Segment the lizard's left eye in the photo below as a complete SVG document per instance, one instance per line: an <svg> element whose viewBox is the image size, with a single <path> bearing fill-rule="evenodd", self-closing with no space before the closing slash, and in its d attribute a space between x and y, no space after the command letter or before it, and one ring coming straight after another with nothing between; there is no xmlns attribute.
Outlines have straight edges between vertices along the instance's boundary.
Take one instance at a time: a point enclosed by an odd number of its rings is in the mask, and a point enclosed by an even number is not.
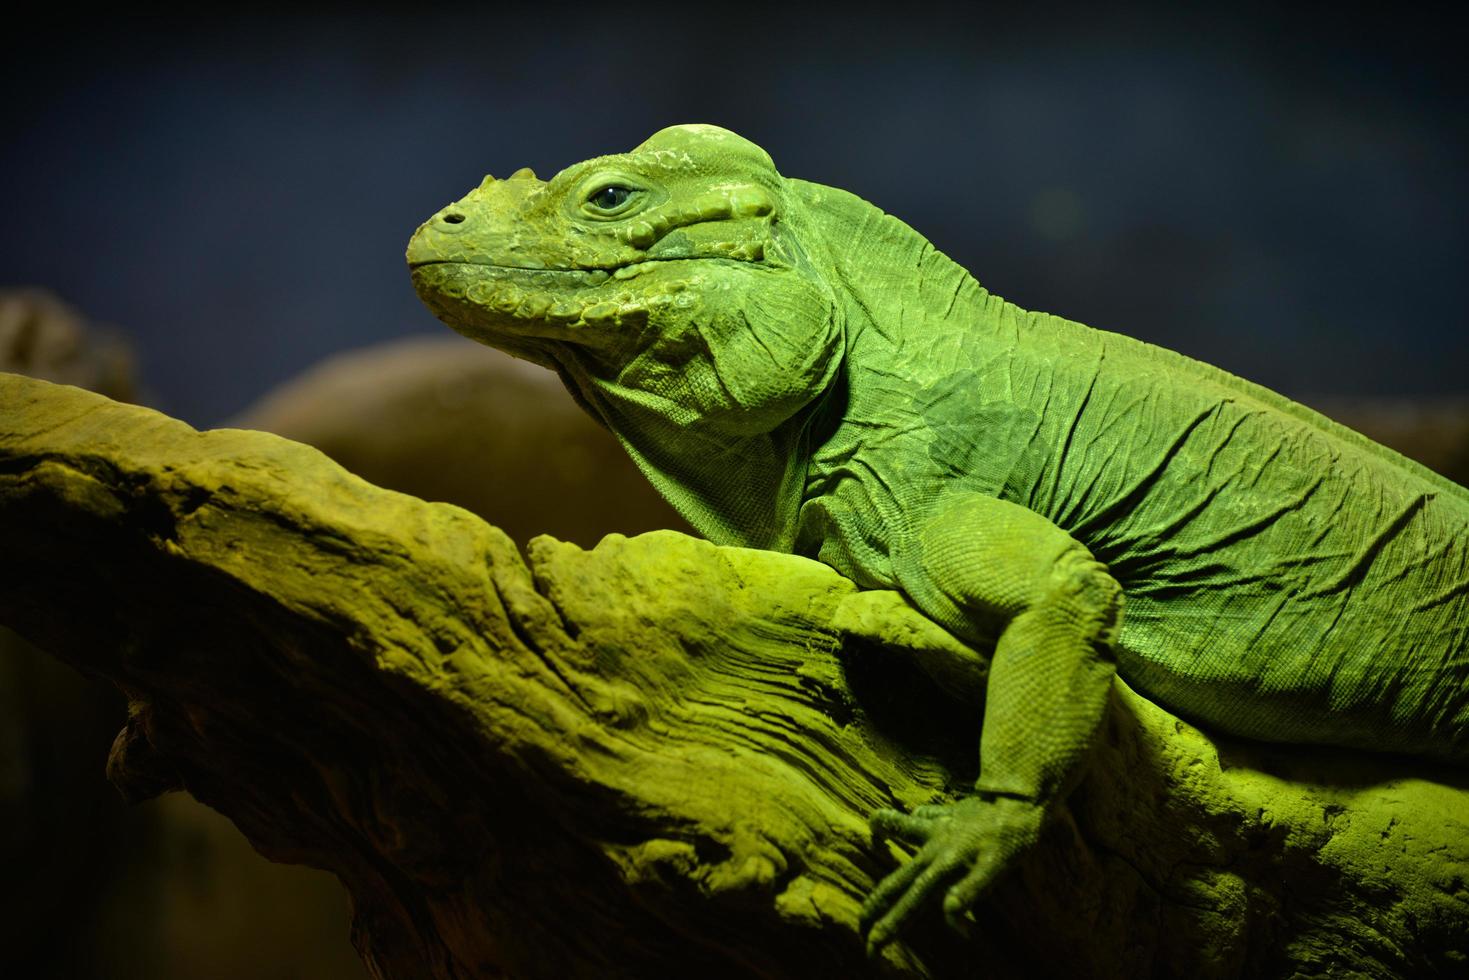
<svg viewBox="0 0 1469 980"><path fill-rule="evenodd" d="M630 200L634 193L633 189L619 185L609 185L601 188L588 197L587 203L599 211L608 212L614 212L621 208Z"/></svg>

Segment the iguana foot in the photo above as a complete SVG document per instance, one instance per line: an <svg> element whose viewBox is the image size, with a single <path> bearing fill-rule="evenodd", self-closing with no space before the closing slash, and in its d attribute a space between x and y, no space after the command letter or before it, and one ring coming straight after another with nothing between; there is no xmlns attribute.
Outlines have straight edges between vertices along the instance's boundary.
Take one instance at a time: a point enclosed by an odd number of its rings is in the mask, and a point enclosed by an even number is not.
<svg viewBox="0 0 1469 980"><path fill-rule="evenodd" d="M946 888L942 909L949 924L962 933L968 934L968 914L982 894L1016 858L1038 840L1045 809L1035 802L1011 797L969 797L952 804L917 807L911 815L888 809L878 810L869 818L875 841L891 837L920 848L914 859L882 880L864 904L861 919L868 932L868 947L871 952L892 939L915 910Z"/></svg>

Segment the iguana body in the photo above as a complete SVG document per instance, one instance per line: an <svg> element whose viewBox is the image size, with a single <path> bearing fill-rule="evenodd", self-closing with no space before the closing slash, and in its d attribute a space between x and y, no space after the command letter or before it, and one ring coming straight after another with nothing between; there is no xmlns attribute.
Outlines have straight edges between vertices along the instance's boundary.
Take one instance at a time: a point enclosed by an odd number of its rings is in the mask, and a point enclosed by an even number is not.
<svg viewBox="0 0 1469 980"><path fill-rule="evenodd" d="M467 335L555 368L585 407L616 434L652 481L697 528L719 543L793 551L822 559L865 587L902 589L927 615L968 639L999 635L988 688L976 797L908 816L882 810L873 826L921 845L918 858L880 884L867 909L878 943L929 895L946 890L945 910L955 922L1006 864L1035 840L1047 809L1070 788L1103 715L1113 670L1165 706L1217 729L1256 738L1388 750L1469 763L1469 491L1274 393L1167 350L1010 305L993 295L906 225L843 191L780 176L760 148L715 127L672 127L628 154L586 161L543 183L527 172L485 184L423 225L408 248L416 289L436 314Z"/></svg>

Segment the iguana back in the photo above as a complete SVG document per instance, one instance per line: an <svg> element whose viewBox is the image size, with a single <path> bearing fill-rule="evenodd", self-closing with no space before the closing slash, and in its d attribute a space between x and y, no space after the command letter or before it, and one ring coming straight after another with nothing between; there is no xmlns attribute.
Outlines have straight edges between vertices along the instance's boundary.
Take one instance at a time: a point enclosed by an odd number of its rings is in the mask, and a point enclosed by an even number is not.
<svg viewBox="0 0 1469 980"><path fill-rule="evenodd" d="M1265 740L1333 744L1469 760L1469 490L1270 390L1178 353L1004 302L901 222L844 192L792 180L831 241L879 243L835 264L861 316L903 325L850 335L843 420L813 453L808 500L820 500L807 543L826 538L827 560L873 585L897 586L885 554L859 544L918 520L934 499L962 488L999 497L1042 515L1083 543L1121 583L1126 602L1117 652L1119 674L1160 703L1218 729ZM858 457L872 475L854 477Z"/></svg>

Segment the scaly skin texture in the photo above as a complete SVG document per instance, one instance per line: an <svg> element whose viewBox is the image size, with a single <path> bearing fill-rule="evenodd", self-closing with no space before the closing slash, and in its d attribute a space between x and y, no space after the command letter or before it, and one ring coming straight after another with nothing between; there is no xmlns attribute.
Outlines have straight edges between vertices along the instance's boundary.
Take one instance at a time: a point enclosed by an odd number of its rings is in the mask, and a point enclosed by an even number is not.
<svg viewBox="0 0 1469 980"><path fill-rule="evenodd" d="M528 171L485 183L423 224L407 249L415 287L428 306L459 332L555 369L584 407L615 433L644 472L693 525L718 543L797 552L826 562L864 587L900 589L931 618L972 642L999 635L988 684L976 794L953 805L875 813L873 831L915 844L918 856L878 885L865 910L872 943L884 943L921 904L938 897L956 928L995 878L1037 840L1046 819L1077 779L1103 715L1114 671L1165 707L1217 730L1274 741L1384 750L1469 763L1469 491L1264 388L1178 354L1001 301L906 225L844 191L781 176L760 147L715 126L664 129L630 153L587 160L542 183Z"/></svg>

